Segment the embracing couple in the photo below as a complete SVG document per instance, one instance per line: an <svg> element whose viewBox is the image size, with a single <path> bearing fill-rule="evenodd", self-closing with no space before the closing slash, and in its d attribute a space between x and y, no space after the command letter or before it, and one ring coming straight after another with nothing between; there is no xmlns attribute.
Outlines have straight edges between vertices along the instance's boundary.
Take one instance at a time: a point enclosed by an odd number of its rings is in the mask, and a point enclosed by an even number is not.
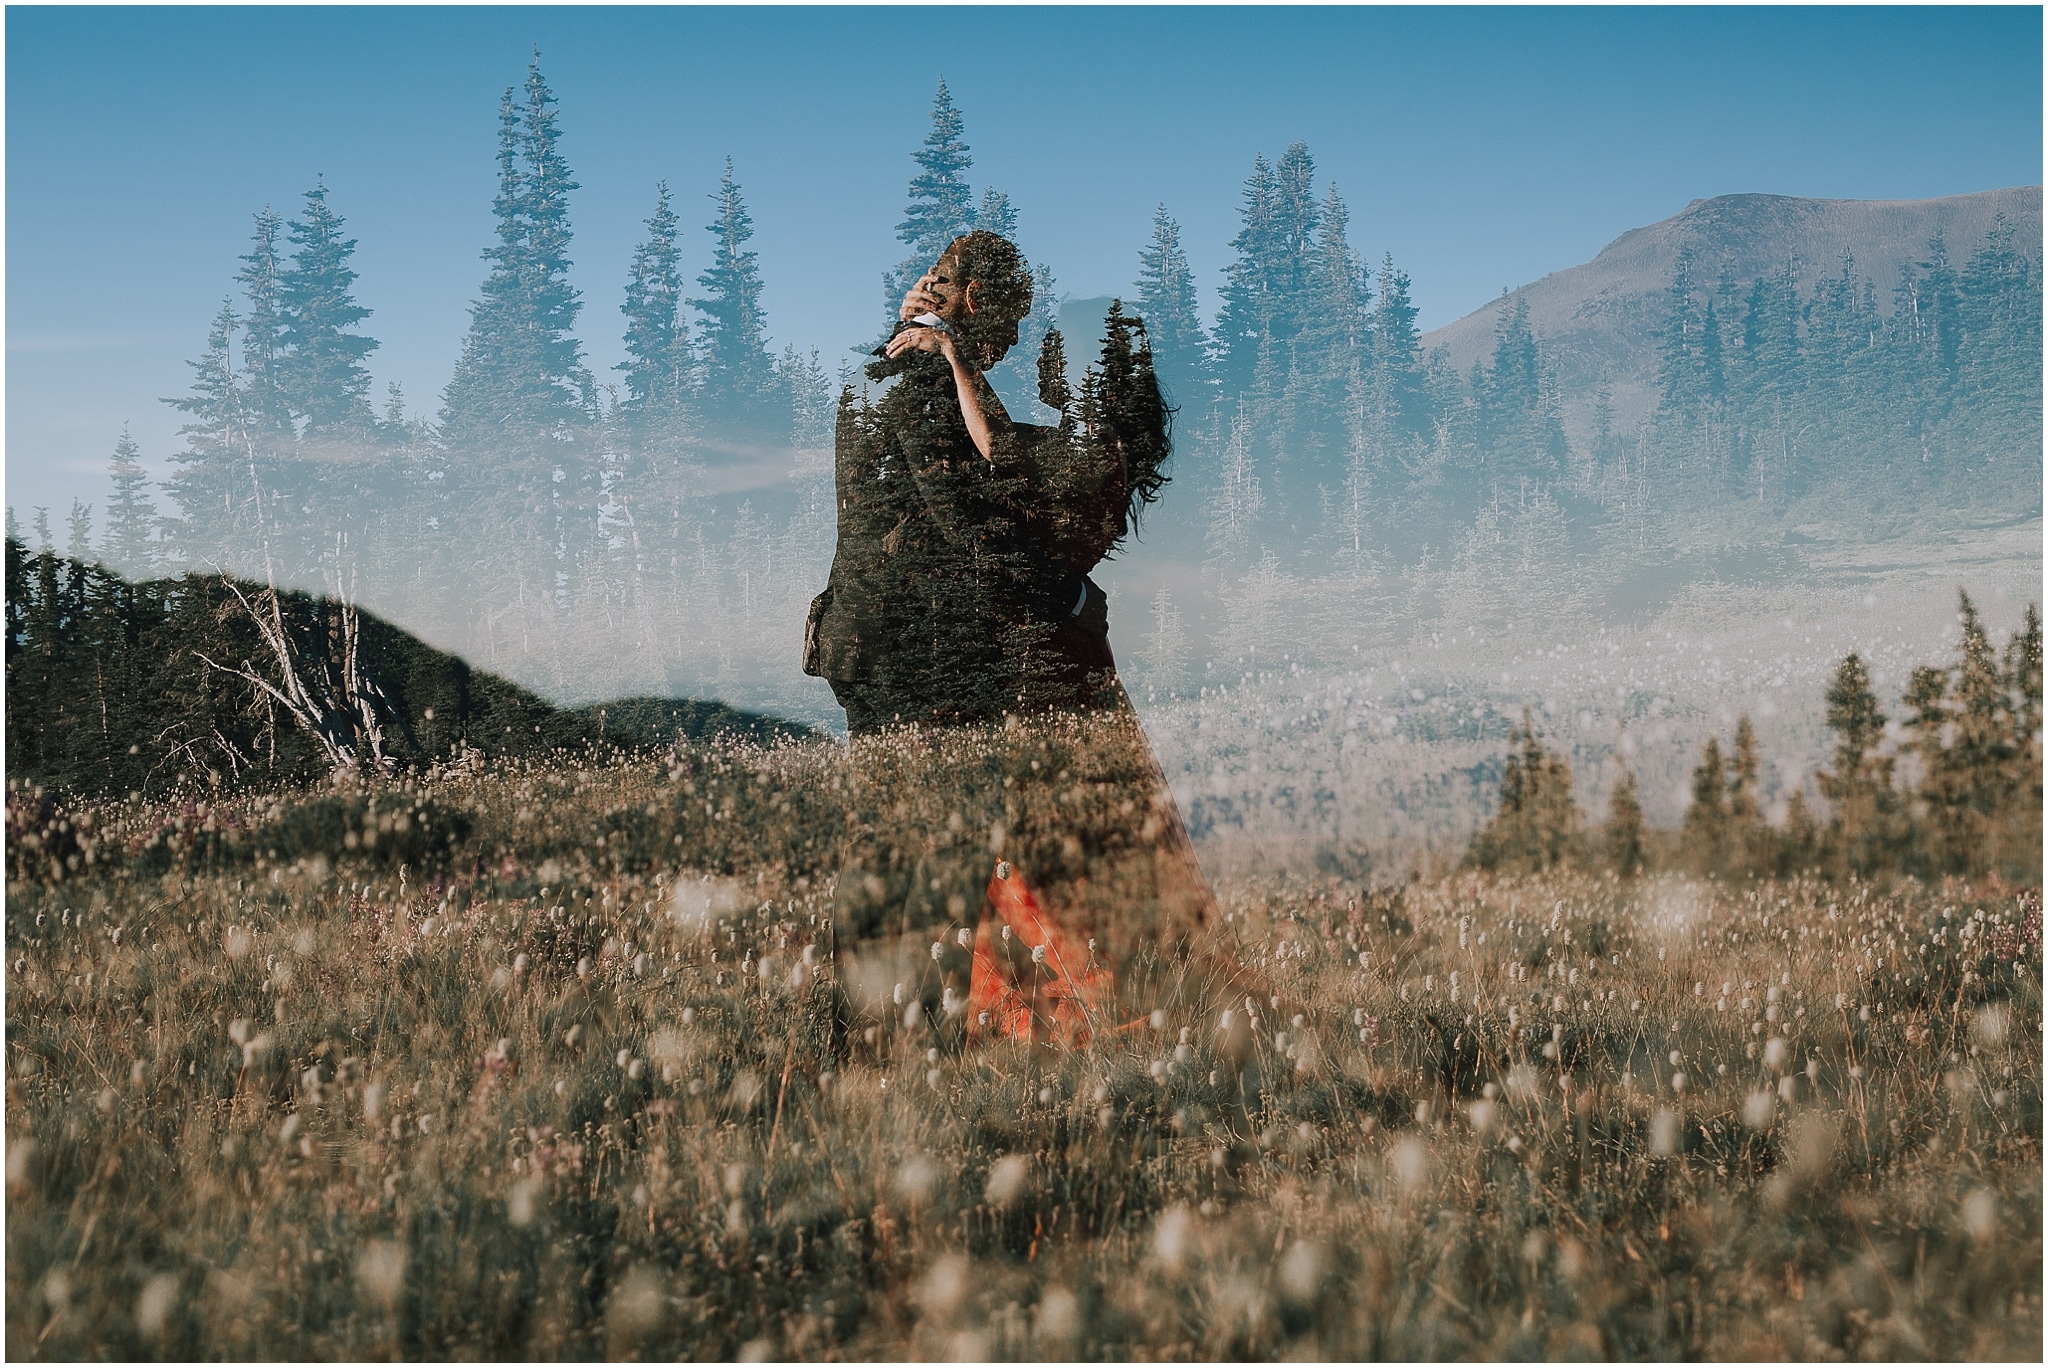
<svg viewBox="0 0 2048 1368"><path fill-rule="evenodd" d="M1142 321L1111 307L1101 358L1074 394L1056 332L1039 356L1039 399L1061 414L1056 427L1013 422L985 376L1015 344L1032 303L1032 281L1015 246L996 234L977 231L956 239L904 297L895 329L866 374L886 386L872 403L843 394L836 428L837 546L829 582L806 623L804 670L827 680L846 713L852 753L848 834L835 893L834 926L855 944L853 994L877 1020L901 1012L950 1039L1003 1038L1072 1043L1246 996L1234 959L1186 952L1216 923L1215 905L1168 787L1114 670L1105 596L1087 573L1121 543L1164 485L1170 413L1156 385ZM894 963L875 947L899 946Z"/></svg>
<svg viewBox="0 0 2048 1368"><path fill-rule="evenodd" d="M1151 374L1140 323L1113 312L1105 366L1078 405L1067 390L1056 335L1041 358L1041 399L1064 414L1058 428L1011 421L985 375L1014 345L1032 303L1032 281L1015 246L991 232L973 232L956 240L905 296L894 334L866 370L872 381L893 381L872 407L842 397L836 439L838 543L828 587L813 605L805 646L805 669L828 680L856 738L900 724L984 722L1060 709L1093 709L1121 703L1109 647L1106 600L1086 574L1126 535L1140 507L1158 497L1167 449L1167 412Z"/></svg>

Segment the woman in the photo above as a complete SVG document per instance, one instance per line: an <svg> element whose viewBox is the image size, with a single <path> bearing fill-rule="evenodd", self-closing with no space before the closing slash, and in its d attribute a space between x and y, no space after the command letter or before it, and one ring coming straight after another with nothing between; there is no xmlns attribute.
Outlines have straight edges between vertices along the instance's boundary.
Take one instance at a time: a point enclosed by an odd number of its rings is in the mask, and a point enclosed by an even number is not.
<svg viewBox="0 0 2048 1368"><path fill-rule="evenodd" d="M891 386L873 406L842 397L836 455L839 531L831 578L807 625L805 670L826 677L847 714L857 786L834 917L855 938L932 931L923 1005L975 1033L1075 1040L1124 1021L1134 965L1186 966L1173 952L1213 919L1214 905L1168 788L1114 671L1104 594L1086 573L1118 544L1165 483L1169 417L1152 376L1141 322L1112 308L1102 362L1072 394L1055 333L1040 357L1041 399L1063 412L1057 428L1013 423L984 376L1013 345L1031 302L1031 282L1013 245L981 231L959 238L904 297L898 327L867 374Z"/></svg>

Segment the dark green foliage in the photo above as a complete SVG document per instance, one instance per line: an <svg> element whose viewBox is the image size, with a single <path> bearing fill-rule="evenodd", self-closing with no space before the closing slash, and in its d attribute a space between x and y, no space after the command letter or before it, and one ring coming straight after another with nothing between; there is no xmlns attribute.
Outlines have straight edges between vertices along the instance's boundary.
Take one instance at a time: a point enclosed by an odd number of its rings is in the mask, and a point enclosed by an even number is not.
<svg viewBox="0 0 2048 1368"><path fill-rule="evenodd" d="M1141 252L1135 307L1147 321L1156 371L1168 401L1178 408L1183 421L1203 415L1212 396L1213 384L1208 361L1206 334L1199 315L1196 287L1180 238L1180 227L1161 203L1155 211L1152 240Z"/></svg>
<svg viewBox="0 0 2048 1368"><path fill-rule="evenodd" d="M627 394L622 406L643 432L658 431L678 423L693 383L694 360L686 321L682 314L679 223L670 206L670 192L666 182L658 184L656 210L646 221L648 239L636 246L621 311L628 320L625 338L626 359L614 367L625 375Z"/></svg>
<svg viewBox="0 0 2048 1368"><path fill-rule="evenodd" d="M357 243L340 235L345 221L328 206L324 182L305 193L304 221L293 220L288 227L296 255L278 280L283 350L275 359L278 390L291 417L303 418L307 435L341 431L362 432L373 426L369 400L370 375L361 363L378 342L351 331L372 312L356 303L351 290L357 275L348 263Z"/></svg>
<svg viewBox="0 0 2048 1368"><path fill-rule="evenodd" d="M1685 815L1680 847L1685 862L1697 873L1757 877L1804 865L1790 865L1778 833L1765 824L1760 807L1760 761L1753 727L1746 714L1739 719L1733 746L1725 753L1717 738L1708 738L1692 780L1692 800ZM1807 821L1803 798L1800 802L1801 821ZM1794 836L1795 847L1804 838Z"/></svg>
<svg viewBox="0 0 2048 1368"><path fill-rule="evenodd" d="M247 315L240 320L242 331L243 407L249 427L267 436L290 435L295 429L283 371L287 324L283 281L284 267L277 240L284 227L283 217L267 206L254 217L255 227L251 251L240 258L245 265L235 278L243 286ZM216 331L224 338L235 326L225 309ZM194 364L225 371L226 343L221 342L220 362ZM219 385L220 381L202 372L201 384Z"/></svg>
<svg viewBox="0 0 2048 1368"><path fill-rule="evenodd" d="M1610 798L1609 816L1601 831L1600 855L1609 867L1625 875L1639 872L1644 863L1644 822L1633 771L1624 768Z"/></svg>
<svg viewBox="0 0 2048 1368"><path fill-rule="evenodd" d="M735 179L731 159L727 158L719 189L711 197L717 207L716 219L706 227L715 240L711 264L697 279L706 295L689 301L703 315L702 376L698 402L705 421L738 440L788 440L789 408L779 384L773 357L766 349L757 254L744 248L754 231Z"/></svg>
<svg viewBox="0 0 2048 1368"><path fill-rule="evenodd" d="M7 770L11 782L73 793L160 795L177 787L288 783L324 778L333 767L333 752L255 680L290 692L275 652L257 628L251 611L268 612L267 589L211 576L131 583L103 569L46 553L30 556L17 540L7 542ZM279 594L275 611L289 642L293 669L313 695L344 674L344 657L355 656L371 717L354 719L358 739L374 723L386 762L405 766L452 760L466 753L523 755L595 744L633 750L732 730L765 739L796 729L716 704L642 698L566 711L335 600Z"/></svg>
<svg viewBox="0 0 2048 1368"><path fill-rule="evenodd" d="M442 424L446 437L456 442L531 440L585 424L589 413L589 379L572 329L581 306L578 292L570 284L568 193L577 188L558 144L556 100L541 76L537 54L528 71L523 105L508 87L499 113L499 191L494 203L497 242L483 253L492 266L471 309L471 328L444 397Z"/></svg>
<svg viewBox="0 0 2048 1368"><path fill-rule="evenodd" d="M931 127L922 147L911 155L919 169L909 183L909 200L903 221L896 228L898 238L910 253L895 269L884 276L884 315L893 323L905 292L953 240L976 227L975 202L966 176L973 163L970 149L964 140L964 117L955 104L942 76L931 109ZM1000 236L1011 236L1000 227L991 226Z"/></svg>
<svg viewBox="0 0 2048 1368"><path fill-rule="evenodd" d="M149 480L139 462L140 452L125 427L109 463L113 490L107 505L107 527L101 555L107 565L125 575L146 577L154 570L158 551L156 509L147 492Z"/></svg>
<svg viewBox="0 0 2048 1368"><path fill-rule="evenodd" d="M1905 750L1915 758L1918 775L1910 795L1913 833L1911 864L1929 874L1966 873L1992 868L2018 877L2039 876L2039 844L2020 844L2039 828L2038 667L2028 679L2027 659L2038 659L2038 616L2030 611L2027 624L2008 642L2003 670L1972 602L1966 593L1959 594L1961 633L1958 661L1951 668L1922 667L1913 671L1904 700L1911 711Z"/></svg>
<svg viewBox="0 0 2048 1368"><path fill-rule="evenodd" d="M1500 806L1492 819L1473 839L1466 855L1467 863L1487 870L1544 870L1579 862L1583 857L1583 819L1572 796L1571 768L1564 758L1548 750L1538 738L1526 711L1519 728L1510 728L1510 750L1502 776Z"/></svg>
<svg viewBox="0 0 2048 1368"><path fill-rule="evenodd" d="M1826 722L1837 738L1832 770L1816 773L1816 784L1833 809L1828 844L1847 868L1862 871L1880 868L1895 857L1900 823L1892 783L1893 759L1876 752L1886 722L1870 683L1867 667L1857 654L1851 653L1840 664L1826 694Z"/></svg>

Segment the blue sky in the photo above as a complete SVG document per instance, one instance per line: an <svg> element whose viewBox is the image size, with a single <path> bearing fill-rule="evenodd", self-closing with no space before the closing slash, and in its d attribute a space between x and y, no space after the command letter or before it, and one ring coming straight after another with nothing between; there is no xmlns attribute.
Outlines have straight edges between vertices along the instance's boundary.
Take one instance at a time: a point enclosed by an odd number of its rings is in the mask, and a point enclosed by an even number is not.
<svg viewBox="0 0 2048 1368"><path fill-rule="evenodd" d="M753 215L773 336L836 355L874 330L912 163L941 73L965 114L976 183L1007 190L1019 210L1022 245L1078 296L1128 291L1156 203L1174 213L1211 308L1250 162L1302 139L1351 204L1353 245L1408 269L1426 328L1453 320L1508 287L1588 259L1622 231L1675 214L1691 199L1742 190L1853 198L1921 198L2042 180L2041 14L2035 8L1754 10L1034 9L111 9L14 7L6 12L7 501L23 516L45 503L58 525L73 496L103 503L105 458L128 421L154 471L168 470L178 416L156 400L181 391L261 206L292 210L320 174L354 235L379 397L390 379L431 412L457 352L488 236L495 105L539 44L580 189L573 201L584 344L598 370L619 359L621 283L658 179L670 182L686 225L709 222L708 196L729 154ZM708 256L708 234L692 233L691 272Z"/></svg>

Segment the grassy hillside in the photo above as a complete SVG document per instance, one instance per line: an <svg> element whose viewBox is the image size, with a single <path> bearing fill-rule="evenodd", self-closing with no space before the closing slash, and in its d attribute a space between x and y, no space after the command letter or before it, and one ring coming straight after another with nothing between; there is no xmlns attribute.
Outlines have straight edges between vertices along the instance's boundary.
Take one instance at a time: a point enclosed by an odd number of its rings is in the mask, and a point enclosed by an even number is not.
<svg viewBox="0 0 2048 1368"><path fill-rule="evenodd" d="M324 779L344 754L368 770L419 767L463 756L527 755L592 746L639 748L729 731L759 737L805 734L806 729L711 702L640 697L566 710L347 604L208 575L134 584L101 567L44 553L31 558L16 541L7 542L7 774L10 786L39 786L71 793L159 795L189 785L203 789Z"/></svg>
<svg viewBox="0 0 2048 1368"><path fill-rule="evenodd" d="M1267 873L1224 883L1225 935L1314 1019L1223 1018L1169 1003L1158 1026L1079 1051L962 1047L936 996L923 926L896 942L848 943L833 926L827 876L843 829L839 747L725 743L602 768L504 758L314 799L245 793L217 804L99 803L64 818L109 856L49 883L47 863L9 870L6 1344L11 1358L823 1358L2038 1357L2042 1349L2040 896L1987 885L1455 877L1391 886ZM890 976L932 1009L909 1017L890 998Z"/></svg>

